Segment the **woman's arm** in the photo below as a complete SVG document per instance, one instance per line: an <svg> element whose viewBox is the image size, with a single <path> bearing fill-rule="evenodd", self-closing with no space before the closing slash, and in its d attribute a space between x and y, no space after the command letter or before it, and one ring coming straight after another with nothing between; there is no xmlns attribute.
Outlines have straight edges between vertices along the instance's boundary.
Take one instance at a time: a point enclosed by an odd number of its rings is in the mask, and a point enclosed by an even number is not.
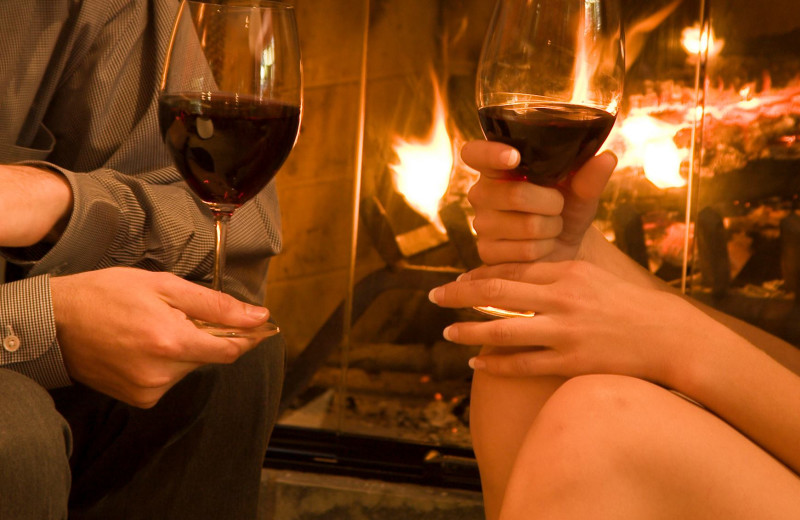
<svg viewBox="0 0 800 520"><path fill-rule="evenodd" d="M583 259L638 285L678 294L678 290L670 286L642 267L608 241L592 224L602 191L616 164L614 155L606 152L591 160L573 176L556 188L545 188L525 182L513 181L509 170L517 164L518 156L513 149L499 143L473 141L463 147L462 156L467 164L481 172L481 176L468 195L476 214L475 220L480 256L490 266L498 263ZM754 326L687 297L694 306L747 339L796 373L800 375L800 349Z"/></svg>
<svg viewBox="0 0 800 520"><path fill-rule="evenodd" d="M536 309L536 317L456 323L445 329L444 336L454 342L473 345L492 345L494 353L477 357L471 362L477 371L504 377L531 377L554 376L568 378L590 374L617 374L647 380L680 392L708 408L800 474L800 454L795 447L800 434L800 377L792 372L719 321L700 311L681 296L669 291L660 291L620 277L586 261L566 261L500 265L479 268L459 280L433 290L430 298L440 306L460 308L481 305L492 305L512 309Z"/></svg>
<svg viewBox="0 0 800 520"><path fill-rule="evenodd" d="M543 380L537 376L568 377L589 373L628 374L673 388L706 406L798 472L800 464L795 448L800 429L797 408L800 386L796 372L800 363L797 348L759 329L687 298L630 259L590 225L601 189L614 165L595 158L571 179L571 183L548 192L527 183L503 181L503 148L497 145L477 142L464 149L465 161L483 173L470 196L482 228L477 229L483 259L488 264L522 262L480 268L452 284L433 290L431 299L442 306L457 307L491 304L501 307L538 310L537 317L455 324L444 331L447 337L456 342L493 346L475 360L476 381L492 380L483 390L507 379L513 385ZM564 197L562 229L580 230L578 240L560 240L560 233L542 225L543 208L551 212L555 193ZM575 211L566 211L575 186L595 186L578 197ZM533 263L529 261L568 258L570 253L584 262ZM509 210L509 193L515 205Z"/></svg>
<svg viewBox="0 0 800 520"><path fill-rule="evenodd" d="M607 240L598 229L592 227L586 232L577 257L588 261L639 285L677 294L681 294L679 290L664 282L626 255ZM687 301L709 316L727 327L764 351L796 374L800 375L800 348L793 345L753 325L715 309L687 296Z"/></svg>

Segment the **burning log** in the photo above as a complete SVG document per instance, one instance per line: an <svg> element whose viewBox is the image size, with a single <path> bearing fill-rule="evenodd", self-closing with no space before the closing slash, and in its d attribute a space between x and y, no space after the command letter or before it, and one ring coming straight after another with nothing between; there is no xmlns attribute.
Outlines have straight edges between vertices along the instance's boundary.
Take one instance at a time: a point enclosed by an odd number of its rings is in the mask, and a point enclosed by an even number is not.
<svg viewBox="0 0 800 520"><path fill-rule="evenodd" d="M742 203L764 201L772 197L785 197L800 194L800 160L789 161L783 160L762 159L748 162L743 168L702 180L699 195L701 204L707 205L736 202Z"/></svg>
<svg viewBox="0 0 800 520"><path fill-rule="evenodd" d="M447 231L447 234L457 251L460 259L467 269L471 269L480 266L482 262L479 256L474 237L471 231L468 214L465 207L465 201L460 198L442 206L439 213L443 223Z"/></svg>
<svg viewBox="0 0 800 520"><path fill-rule="evenodd" d="M800 302L800 256L800 215L793 211L780 222L781 242L781 265L785 290L795 294L795 299Z"/></svg>
<svg viewBox="0 0 800 520"><path fill-rule="evenodd" d="M615 236L615 243L617 247L641 265L647 268L649 263L642 218L641 214L629 203L623 203L616 207L612 217Z"/></svg>
<svg viewBox="0 0 800 520"><path fill-rule="evenodd" d="M730 264L727 247L727 237L722 218L718 212L710 207L706 207L698 213L696 232L700 271L703 285L710 287L713 296L720 297L727 293L730 283Z"/></svg>

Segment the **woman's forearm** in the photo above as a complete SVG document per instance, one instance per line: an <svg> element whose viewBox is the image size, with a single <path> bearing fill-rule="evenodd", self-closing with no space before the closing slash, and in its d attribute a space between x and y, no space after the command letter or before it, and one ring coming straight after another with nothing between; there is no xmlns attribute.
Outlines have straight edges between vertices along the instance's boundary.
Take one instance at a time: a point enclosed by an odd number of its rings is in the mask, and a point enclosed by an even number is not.
<svg viewBox="0 0 800 520"><path fill-rule="evenodd" d="M716 330L712 326L703 331L707 337L691 337L692 351L689 363L681 363L683 369L675 374L675 388L701 403L785 464L800 475L800 453L797 449L798 435L800 428L800 377L777 362L765 352L754 347L729 329L722 327Z"/></svg>
<svg viewBox="0 0 800 520"><path fill-rule="evenodd" d="M586 234L578 257L583 259L638 285L680 294L679 290L658 278L633 260L608 241L597 228L591 227ZM685 297L689 302L714 319L755 345L795 373L800 375L800 349L785 341L755 326L717 310L690 297Z"/></svg>

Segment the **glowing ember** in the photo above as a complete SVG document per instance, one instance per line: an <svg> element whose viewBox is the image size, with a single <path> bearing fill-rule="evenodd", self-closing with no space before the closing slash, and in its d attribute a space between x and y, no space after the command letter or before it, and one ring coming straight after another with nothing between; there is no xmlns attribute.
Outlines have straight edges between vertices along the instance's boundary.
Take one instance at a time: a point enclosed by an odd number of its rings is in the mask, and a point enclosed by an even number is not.
<svg viewBox="0 0 800 520"><path fill-rule="evenodd" d="M707 49L709 57L717 56L721 51L724 46L724 40L715 40L714 33L712 28L706 31L701 31L699 24L694 26L685 28L682 32L681 42L685 50L691 55L695 56L704 53Z"/></svg>
<svg viewBox="0 0 800 520"><path fill-rule="evenodd" d="M389 165L393 172L393 181L395 189L402 195L411 207L431 221L443 233L445 229L438 214L439 205L448 188L454 161L453 146L446 127L446 115L441 95L437 84L434 80L434 119L432 127L428 135L422 139L407 140L395 136L393 148L397 156L398 162Z"/></svg>

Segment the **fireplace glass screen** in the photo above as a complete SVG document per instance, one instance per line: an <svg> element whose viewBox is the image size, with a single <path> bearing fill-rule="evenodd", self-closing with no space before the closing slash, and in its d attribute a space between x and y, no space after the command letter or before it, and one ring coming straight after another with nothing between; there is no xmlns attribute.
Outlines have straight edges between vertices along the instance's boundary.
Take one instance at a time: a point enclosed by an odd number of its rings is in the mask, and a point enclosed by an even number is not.
<svg viewBox="0 0 800 520"><path fill-rule="evenodd" d="M311 0L297 3L306 79L304 117L298 145L277 179L284 220L284 252L272 262L267 302L284 333L289 350L282 412L270 452L274 461L296 456L324 466L341 464L343 450L368 466L398 455L393 447L409 447L422 466L433 459L452 462L472 478L469 421L470 358L477 350L444 341L440 331L452 321L476 317L473 311L442 310L427 301L428 290L479 264L466 194L477 175L460 161L458 150L465 141L481 137L475 106L475 72L483 38L495 2L490 0ZM621 249L659 277L704 301L800 345L797 289L800 260L800 14L794 0L774 0L767 5L743 1L661 0L654 2L624 2L627 45L627 73L623 108L606 146L617 154L620 162L606 190L595 224ZM366 454L351 455L363 445Z"/></svg>

